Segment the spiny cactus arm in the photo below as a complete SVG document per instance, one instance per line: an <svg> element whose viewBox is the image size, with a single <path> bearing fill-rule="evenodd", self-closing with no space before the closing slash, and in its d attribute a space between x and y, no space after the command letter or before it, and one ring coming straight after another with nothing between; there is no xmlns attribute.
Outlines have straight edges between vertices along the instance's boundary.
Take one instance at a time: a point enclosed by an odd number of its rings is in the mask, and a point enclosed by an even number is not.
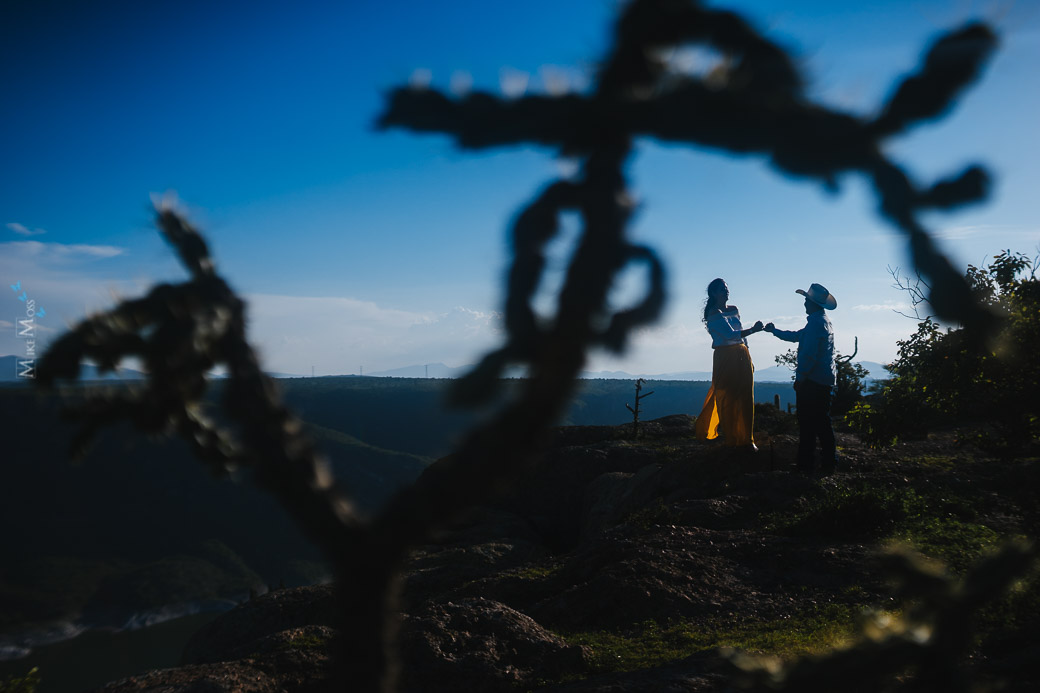
<svg viewBox="0 0 1040 693"><path fill-rule="evenodd" d="M631 245L625 237L625 231L635 207L624 177L624 164L630 150L628 137L620 136L609 146L603 147L587 158L583 166L584 188L581 209L584 228L567 271L566 280L560 292L557 313L551 329L559 345L583 344L580 354L583 361L587 346L604 346L618 354L624 351L633 330L658 319L666 300L663 265L649 248ZM609 291L618 274L632 261L645 262L649 267L645 297L638 306L612 314L608 302Z"/></svg>
<svg viewBox="0 0 1040 693"><path fill-rule="evenodd" d="M53 342L39 361L35 386L44 389L50 389L58 379L76 379L79 375L82 363L86 358L94 361L102 372L113 371L127 356L142 355L146 350L145 338L140 331L154 324L152 309L157 295L165 294L169 287L161 286L152 290L147 298L123 302L113 310L87 318Z"/></svg>
<svg viewBox="0 0 1040 693"><path fill-rule="evenodd" d="M982 68L998 45L997 37L990 27L980 23L972 23L959 30L948 33L937 40L928 51L921 69L904 80L895 91L879 118L872 123L870 130L880 136L891 135L904 130L917 122L934 119L949 110L958 94L978 78Z"/></svg>
<svg viewBox="0 0 1040 693"><path fill-rule="evenodd" d="M183 318L196 310L190 306L205 306L208 298L192 295L193 288L159 284L145 298L125 301L110 311L88 318L55 341L40 361L36 385L44 389L50 389L58 379L78 378L81 363L86 359L93 360L102 372L114 370L127 358L137 357L152 376L145 387L134 386L109 392L102 397L92 396L66 408L66 416L80 420L82 428L73 441L72 457L82 458L99 429L121 420L129 420L140 430L156 433L177 429L218 472L220 467L234 463L233 447L225 435L219 433L202 418L193 405L186 404L197 400L205 390L204 373L214 362L194 350L194 345L208 343L203 334L192 341L190 325L186 329ZM183 367L186 360L192 363L186 371Z"/></svg>
<svg viewBox="0 0 1040 693"><path fill-rule="evenodd" d="M195 280L215 276L215 267L210 255L208 247L202 235L181 216L172 209L161 205L157 210L158 216L158 225L164 237L174 248L178 254L182 263Z"/></svg>
<svg viewBox="0 0 1040 693"><path fill-rule="evenodd" d="M997 317L987 307L976 302L969 285L961 272L957 271L947 257L939 251L930 235L915 217L917 192L903 171L893 164L879 161L873 172L873 182L881 202L881 212L908 235L911 260L915 268L925 279L930 287L929 300L937 315L943 319L958 321L969 329L969 333L980 337L988 334Z"/></svg>
<svg viewBox="0 0 1040 693"><path fill-rule="evenodd" d="M586 100L576 95L555 97L531 96L515 99L504 99L482 92L474 92L458 99L451 99L433 90L408 87L391 91L386 109L376 122L376 128L402 127L418 132L443 133L453 135L462 149L479 149L523 143L533 143L555 147L571 138L576 128L574 120L584 120L580 114L593 115Z"/></svg>
<svg viewBox="0 0 1040 693"><path fill-rule="evenodd" d="M157 406L155 398L137 390L126 392L114 390L101 396L89 396L78 402L67 404L62 411L63 417L77 422L79 429L74 435L69 448L69 455L74 460L81 460L87 453L98 434L104 429L125 420L141 431L156 434L176 433L189 444L192 453L209 467L214 476L225 477L232 468L245 465L247 461L241 454L237 442L223 430L213 424L196 405L179 406L175 405Z"/></svg>
<svg viewBox="0 0 1040 693"><path fill-rule="evenodd" d="M507 280L507 296L503 319L508 340L504 346L487 354L471 372L456 381L449 392L449 401L455 404L471 404L487 401L497 390L498 380L510 364L531 362L537 359L546 336L546 329L539 324L531 303L546 266L545 245L557 235L559 228L559 214L566 209L577 209L585 190L580 182L558 181L548 186L518 214L511 227L510 234L513 257Z"/></svg>
<svg viewBox="0 0 1040 693"><path fill-rule="evenodd" d="M617 312L612 316L609 326L598 336L597 341L608 349L619 354L626 348L628 335L637 328L654 322L660 315L664 308L667 298L665 287L666 283L666 272L663 264L652 249L646 246L628 245L623 251L630 262L641 261L647 265L650 274L646 293L642 300L634 307Z"/></svg>
<svg viewBox="0 0 1040 693"><path fill-rule="evenodd" d="M505 314L507 344L485 357L475 370L455 383L451 395L455 403L470 404L486 400L496 390L497 380L510 363L533 364L560 350L562 343L577 345L580 350L599 344L618 352L624 350L631 330L657 319L665 302L664 267L650 248L629 244L624 238L624 229L632 209L621 168L629 150L626 138L589 158L578 181L559 181L547 187L517 217L512 229L513 260L510 269ZM564 285L559 295L556 316L540 325L530 304L545 268L544 246L558 231L558 214L565 209L578 209L583 221L583 232L570 263ZM644 262L650 267L646 295L637 306L608 316L606 298L613 277L630 262Z"/></svg>
<svg viewBox="0 0 1040 693"><path fill-rule="evenodd" d="M427 88L401 88L390 93L387 108L377 121L378 128L403 127L420 132L435 132L453 135L462 148L479 148L532 142L561 148L573 152L586 152L621 128L635 134L653 134L653 122L661 109L645 118L632 111L633 97L642 102L642 90L655 88L658 80L665 74L665 66L653 57L655 49L686 43L706 43L738 58L734 71L735 82L751 93L764 89L774 96L780 91L792 97L801 92L802 80L789 57L780 47L764 38L735 13L701 8L696 3L652 0L630 3L617 25L615 49L599 72L596 98L590 99L574 94L551 97L531 95L516 99L503 99L479 91L454 100ZM710 96L714 91L697 91L700 97Z"/></svg>
<svg viewBox="0 0 1040 693"><path fill-rule="evenodd" d="M896 165L881 156L881 139L921 121L938 117L951 108L956 97L977 78L996 45L995 34L985 25L974 24L941 37L928 51L918 72L902 82L878 119L869 121L807 102L801 94L801 79L785 52L759 35L736 15L707 10L694 3L666 0L631 2L618 24L616 48L605 62L595 94L589 98L532 96L510 101L479 93L456 102L428 90L403 90L396 92L380 124L452 134L462 146L490 146L527 141L555 146L566 152L585 154L610 143L619 133L693 143L732 152L763 152L784 173L815 178L832 189L840 173L860 170L872 178L883 215L908 235L912 261L932 285L937 316L962 323L975 335L985 334L994 319L986 308L976 305L965 281L936 247L915 216L923 208L951 208L985 198L989 179L982 167L973 166L956 176L919 190ZM740 57L722 89L696 78L672 79L664 85L665 67L653 57L653 49L688 42L703 42Z"/></svg>
<svg viewBox="0 0 1040 693"><path fill-rule="evenodd" d="M325 462L303 434L301 426L281 404L272 381L263 372L246 338L244 304L215 270L202 235L175 211L159 208L156 223L193 278L181 284L156 286L145 298L125 301L106 313L88 319L57 340L41 360L38 386L50 387L58 377L76 377L81 360L89 358L110 369L129 356L141 359L149 376L144 387L91 398L68 413L84 423L75 443L79 454L101 428L125 419L147 432L177 432L218 475L233 466L250 465L265 488L278 495L302 527L331 556L342 554L361 521L351 503L333 484ZM229 377L225 383L224 406L238 425L238 435L220 428L203 416L199 404L208 387L207 372L221 363L227 364Z"/></svg>
<svg viewBox="0 0 1040 693"><path fill-rule="evenodd" d="M559 97L529 96L511 101L480 92L456 101L430 90L402 89L394 93L379 125L455 135L461 147L478 147L534 142L581 151L598 141L595 134L621 129L634 134L721 148L732 152L771 151L778 167L796 175L811 175L828 180L843 170L869 170L881 139L916 121L936 117L950 109L956 96L975 80L997 44L991 29L978 23L943 36L927 53L921 70L903 82L879 119L869 122L804 101L801 95L801 79L789 57L779 47L760 36L733 13L706 11L681 2L632 2L617 28L617 48L601 72L597 96L588 100L572 95ZM685 42L705 42L742 57L724 88L710 87L701 79L687 77L666 88L657 86L664 68L651 57L654 49ZM654 93L636 98L632 94L637 87L655 88ZM741 80L742 70L755 81ZM782 89L786 97L779 99L775 90Z"/></svg>
<svg viewBox="0 0 1040 693"><path fill-rule="evenodd" d="M991 179L987 171L980 166L974 165L967 168L957 176L937 181L929 188L919 192L915 205L917 209L925 209L930 208L947 210L981 201L988 197Z"/></svg>
<svg viewBox="0 0 1040 693"><path fill-rule="evenodd" d="M195 456L208 465L215 476L224 477L234 468L248 466L249 460L243 453L239 442L226 431L220 428L202 412L201 408L189 405L184 410L184 415L177 423L177 432L189 445Z"/></svg>
<svg viewBox="0 0 1040 693"><path fill-rule="evenodd" d="M228 380L224 397L224 407L239 424L242 447L249 451L258 484L279 498L290 515L334 562L344 560L356 547L357 535L363 524L354 505L335 484L326 460L316 451L300 423L281 402L273 382L263 371L255 354L245 338L244 304L236 299L232 331L226 336L225 351L228 367Z"/></svg>
<svg viewBox="0 0 1040 693"><path fill-rule="evenodd" d="M508 333L513 337L517 350L530 356L540 331L531 303L545 269L546 259L544 251L546 244L558 234L560 212L579 207L584 190L581 184L568 181L557 181L549 186L517 216L511 231L513 258L507 281L507 299L505 309L505 325Z"/></svg>
<svg viewBox="0 0 1040 693"><path fill-rule="evenodd" d="M736 58L735 71L744 79L737 80L742 87L792 95L799 93L802 87L802 80L793 63L784 50L764 37L739 15L729 11L704 8L699 3L680 0L648 0L628 4L617 23L615 47L599 74L600 96L612 93L631 94L654 88L666 71L666 67L655 55L656 51L665 47L686 44L707 44L722 53Z"/></svg>
<svg viewBox="0 0 1040 693"><path fill-rule="evenodd" d="M603 339L599 323L607 306L607 298L613 277L628 259L623 229L631 211L621 167L629 147L624 139L613 148L592 156L585 164L580 188L560 188L573 192L580 189L580 209L584 223L582 236L568 268L563 287L558 295L555 319L539 334L536 356L525 361L530 369L514 400L506 404L496 417L472 433L454 454L431 465L414 485L393 498L373 525L381 545L400 547L400 554L426 536L427 532L479 498L508 484L525 469L534 452L540 449L549 429L563 412L572 395L588 349ZM465 393L495 390L494 369L482 370L484 365L460 380ZM490 356L501 361L509 357L514 335L510 333L508 345ZM548 238L550 231L532 229L524 232ZM519 217L547 222L540 214Z"/></svg>
<svg viewBox="0 0 1040 693"><path fill-rule="evenodd" d="M193 278L183 284L159 286L143 299L124 302L105 314L92 318L60 339L44 358L46 363L41 385L50 385L58 375L74 377L85 354L113 366L126 356L136 356L144 362L149 376L144 392L119 393L90 401L77 412L86 423L76 441L82 448L101 427L123 419L147 431L176 431L216 473L225 473L231 465L250 466L259 485L276 496L296 523L327 556L337 576L338 614L344 633L337 642L338 675L359 683L362 690L383 690L391 668L384 635L395 582L392 572L400 553L387 557L385 548L372 543L366 527L349 498L335 486L327 464L304 434L301 423L282 405L273 381L264 373L246 335L245 305L215 270L202 235L171 209L159 209L157 223ZM238 434L219 428L202 416L199 405L208 385L207 372L220 363L228 366L222 401Z"/></svg>
<svg viewBox="0 0 1040 693"><path fill-rule="evenodd" d="M122 420L129 420L144 430L155 432L164 431L168 425L168 419L164 416L155 417L155 410L143 405L139 396L128 396L121 393L112 393L103 397L90 396L78 403L65 405L62 410L62 418L77 421L78 428L69 445L68 455L74 461L80 461L85 457L98 434L105 428Z"/></svg>

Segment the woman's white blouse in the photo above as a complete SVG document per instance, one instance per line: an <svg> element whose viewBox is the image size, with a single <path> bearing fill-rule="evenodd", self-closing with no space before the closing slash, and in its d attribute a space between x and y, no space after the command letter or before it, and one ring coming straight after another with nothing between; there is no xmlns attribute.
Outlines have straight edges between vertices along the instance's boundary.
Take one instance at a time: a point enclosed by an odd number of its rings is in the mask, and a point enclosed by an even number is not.
<svg viewBox="0 0 1040 693"><path fill-rule="evenodd" d="M712 348L748 343L741 336L742 329L739 312L735 307L730 310L722 311L716 311L710 314L707 320L707 328L712 337Z"/></svg>

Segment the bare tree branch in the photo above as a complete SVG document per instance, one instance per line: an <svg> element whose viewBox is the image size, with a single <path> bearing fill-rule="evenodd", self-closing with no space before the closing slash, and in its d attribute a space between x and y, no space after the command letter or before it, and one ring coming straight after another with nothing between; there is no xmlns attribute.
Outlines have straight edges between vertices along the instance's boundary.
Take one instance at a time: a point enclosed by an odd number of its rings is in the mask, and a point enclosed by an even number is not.
<svg viewBox="0 0 1040 693"><path fill-rule="evenodd" d="M932 290L919 271L915 271L915 279L911 280L910 276L901 276L899 267L894 268L887 266L887 270L894 280L893 287L907 293L914 313L910 315L894 309L893 310L896 314L921 322L934 316L930 315L922 315L919 306L930 305L927 294Z"/></svg>

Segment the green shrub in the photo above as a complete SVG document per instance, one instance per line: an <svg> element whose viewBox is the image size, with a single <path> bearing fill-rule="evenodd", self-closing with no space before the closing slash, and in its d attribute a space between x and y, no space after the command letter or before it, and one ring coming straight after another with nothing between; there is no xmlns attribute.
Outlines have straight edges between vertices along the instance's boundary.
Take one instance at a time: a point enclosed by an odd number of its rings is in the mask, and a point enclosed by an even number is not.
<svg viewBox="0 0 1040 693"><path fill-rule="evenodd" d="M861 617L861 608L829 603L777 620L729 623L712 620L679 622L664 624L648 621L628 629L616 631L596 631L560 634L570 645L586 645L593 651L592 666L596 672L620 672L637 670L679 660L701 651L728 648L786 658L827 652L851 638Z"/></svg>
<svg viewBox="0 0 1040 693"><path fill-rule="evenodd" d="M980 523L968 522L947 516L917 516L894 533L896 537L907 542L926 556L943 561L952 572L960 574L966 571L985 553L996 551L1002 543L1003 537L992 529Z"/></svg>
<svg viewBox="0 0 1040 693"><path fill-rule="evenodd" d="M890 411L868 401L861 401L854 404L844 418L844 424L857 434L862 442L872 447L882 447L896 444L899 440L899 432L904 429L892 415Z"/></svg>
<svg viewBox="0 0 1040 693"><path fill-rule="evenodd" d="M1005 651L1018 648L1027 643L1036 643L1040 637L1040 565L1038 565L1005 596L977 614L975 621L976 627L981 636L983 648L995 651Z"/></svg>
<svg viewBox="0 0 1040 693"><path fill-rule="evenodd" d="M1040 383L1040 359L1035 358L1036 345L1040 342L1040 280L1036 279L1032 262L1023 255L1009 250L999 253L986 268L969 267L966 276L977 299L1001 317L998 327L992 334L976 335L961 329L943 328L929 316L919 323L915 333L899 343L898 356L888 368L894 375L870 401L854 405L844 420L865 441L874 445L890 445L903 436L918 434L939 426L991 425L996 432L979 441L989 446L1018 446L1030 440L1040 440L1040 403L1036 396Z"/></svg>
<svg viewBox="0 0 1040 693"><path fill-rule="evenodd" d="M887 488L864 484L840 485L825 489L821 495L805 500L801 508L793 512L771 515L764 519L768 528L788 534L823 536L838 539L854 540L887 536L901 523L922 513L925 501L910 488Z"/></svg>
<svg viewBox="0 0 1040 693"><path fill-rule="evenodd" d="M18 677L12 676L3 681L0 681L0 693L35 693L41 681L41 679L38 668L34 667L27 672L24 676Z"/></svg>

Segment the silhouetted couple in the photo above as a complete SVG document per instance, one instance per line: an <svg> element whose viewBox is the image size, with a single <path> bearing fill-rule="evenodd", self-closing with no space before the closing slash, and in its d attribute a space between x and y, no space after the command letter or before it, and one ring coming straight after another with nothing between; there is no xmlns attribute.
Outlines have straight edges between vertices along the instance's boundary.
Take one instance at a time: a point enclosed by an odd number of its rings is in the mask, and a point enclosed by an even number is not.
<svg viewBox="0 0 1040 693"><path fill-rule="evenodd" d="M765 325L759 320L750 328L743 330L738 307L728 304L729 290L724 280L717 278L708 285L703 320L712 337L713 359L712 383L700 414L696 421L696 435L703 439L715 439L721 434L726 445L757 452L753 437L754 397L753 365L747 345L746 336L765 330L783 340L798 343L796 372L794 385L800 436L797 463L799 471L810 473L814 470L816 440L822 445L821 472L833 473L836 457L835 442L830 416L831 393L835 383L835 370L832 326L824 311L836 309L836 300L823 285L813 283L808 290L796 289L804 298L807 321L805 327L796 331L779 330L771 322Z"/></svg>

